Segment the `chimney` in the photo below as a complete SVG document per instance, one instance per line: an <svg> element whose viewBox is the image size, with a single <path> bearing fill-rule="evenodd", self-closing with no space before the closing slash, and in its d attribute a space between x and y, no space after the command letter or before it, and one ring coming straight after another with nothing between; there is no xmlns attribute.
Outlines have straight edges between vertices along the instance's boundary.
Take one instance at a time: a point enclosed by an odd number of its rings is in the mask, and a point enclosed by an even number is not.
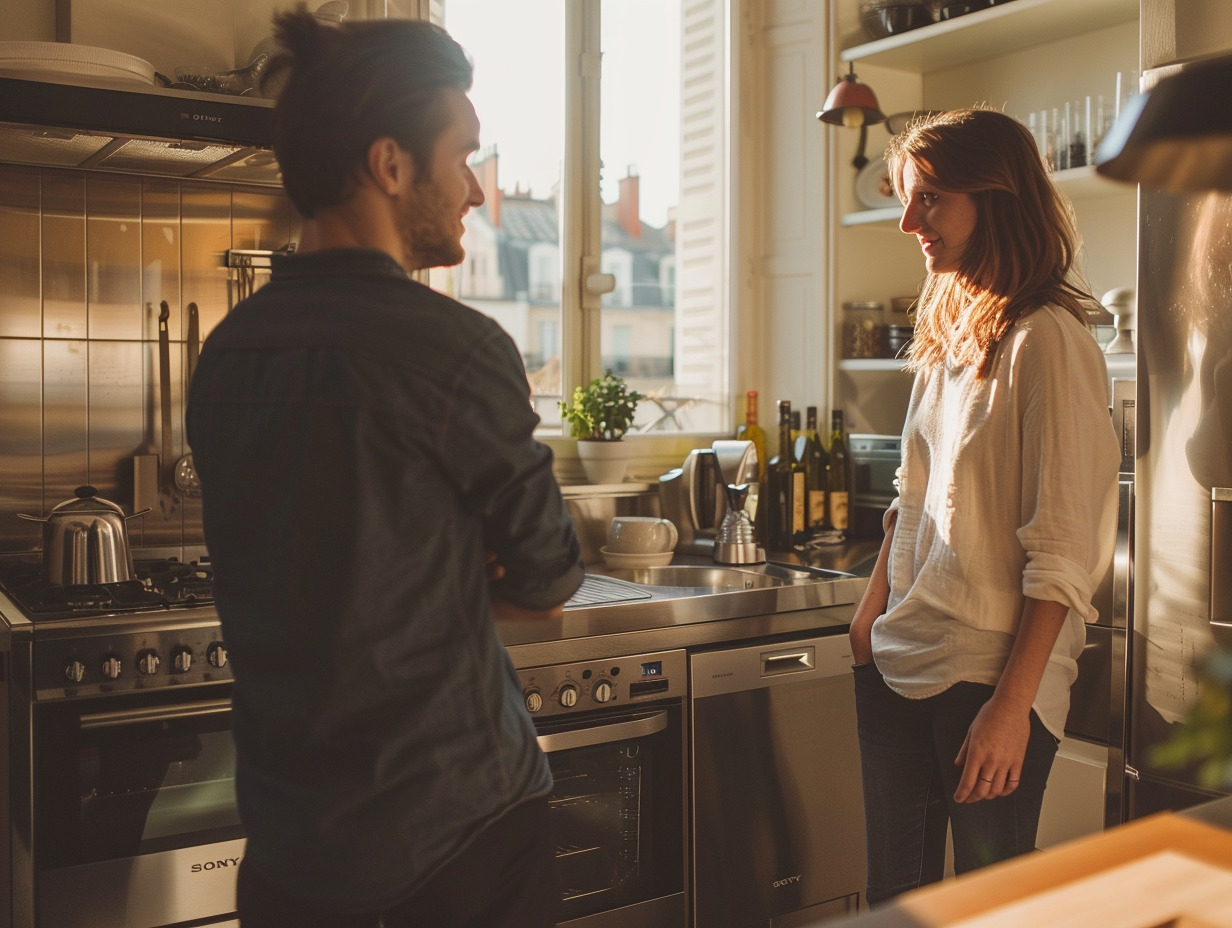
<svg viewBox="0 0 1232 928"><path fill-rule="evenodd" d="M498 171L499 157L496 147L492 147L481 154L481 159L473 164L472 168L485 198L485 204L489 218L495 227L500 228L500 215L502 195L498 180Z"/></svg>
<svg viewBox="0 0 1232 928"><path fill-rule="evenodd" d="M619 187L617 207L617 220L626 233L632 238L640 238L642 233L639 211L639 179L634 166L630 166L626 177L619 181Z"/></svg>

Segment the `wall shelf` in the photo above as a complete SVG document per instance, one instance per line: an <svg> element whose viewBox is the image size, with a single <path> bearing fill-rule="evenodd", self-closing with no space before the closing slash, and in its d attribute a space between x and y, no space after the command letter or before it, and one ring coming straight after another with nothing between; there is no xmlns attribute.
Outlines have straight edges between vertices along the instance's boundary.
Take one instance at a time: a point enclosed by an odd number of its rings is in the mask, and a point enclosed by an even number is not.
<svg viewBox="0 0 1232 928"><path fill-rule="evenodd" d="M1054 172L1053 177L1057 184L1073 200L1107 196L1125 195L1133 193L1134 186L1114 181L1097 174L1092 165ZM902 215L902 207L891 207L863 210L841 215L840 224L846 227L875 224L888 224L897 225Z"/></svg>
<svg viewBox="0 0 1232 928"><path fill-rule="evenodd" d="M857 359L840 359L838 366L841 371L905 371L905 363L902 359L888 358L859 358Z"/></svg>
<svg viewBox="0 0 1232 928"><path fill-rule="evenodd" d="M842 50L839 55L844 62L860 61L880 66L923 73L960 66L994 58L1066 37L1137 20L1139 15L1139 0L1008 0L1002 3L959 17Z"/></svg>

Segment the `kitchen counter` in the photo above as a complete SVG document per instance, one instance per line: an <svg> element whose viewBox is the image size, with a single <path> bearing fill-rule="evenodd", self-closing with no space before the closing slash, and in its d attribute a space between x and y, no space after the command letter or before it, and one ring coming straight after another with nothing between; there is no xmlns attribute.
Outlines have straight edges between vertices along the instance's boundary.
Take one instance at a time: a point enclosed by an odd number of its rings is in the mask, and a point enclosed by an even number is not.
<svg viewBox="0 0 1232 928"><path fill-rule="evenodd" d="M824 577L821 570L842 571L868 559L869 543L857 542L832 546L822 555L799 551L770 553L771 562L797 566L794 578L785 585L716 591L670 587L642 586L642 598L598 605L569 606L559 621L498 622L497 629L518 669L572 661L593 660L684 647L697 647L848 626L868 578L857 575ZM695 567L715 567L714 560L692 554L674 557L672 564ZM626 572L608 570L601 565L587 565L588 575L622 580ZM738 569L765 570L767 565L747 565Z"/></svg>
<svg viewBox="0 0 1232 928"><path fill-rule="evenodd" d="M1159 813L1042 851L1007 861L910 892L872 911L836 921L826 920L825 928L922 928L972 923L1016 925L1031 914L1025 907L1035 906L1036 924L1059 924L1056 918L1040 917L1050 895L1065 907L1055 914L1079 919L1074 924L1116 926L1145 924L1139 917L1122 918L1120 899L1136 891L1135 882L1115 883L1119 871L1145 861L1149 871L1153 861L1165 862L1164 853L1183 854L1183 861L1195 861L1228 870L1232 881L1232 797L1225 797L1176 813ZM1208 922L1188 919L1186 910L1197 903L1186 885L1156 886L1154 892L1172 895L1164 904L1176 918L1150 921L1152 925L1204 925Z"/></svg>

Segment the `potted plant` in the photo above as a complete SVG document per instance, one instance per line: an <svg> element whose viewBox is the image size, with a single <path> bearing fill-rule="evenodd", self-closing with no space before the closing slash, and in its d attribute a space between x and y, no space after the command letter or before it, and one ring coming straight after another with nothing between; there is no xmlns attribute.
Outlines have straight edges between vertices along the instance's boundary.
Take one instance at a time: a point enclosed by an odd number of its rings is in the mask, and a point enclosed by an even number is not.
<svg viewBox="0 0 1232 928"><path fill-rule="evenodd" d="M629 388L624 379L608 370L603 377L592 380L588 385L576 387L569 403L558 403L563 417L569 424L571 437L578 439L578 452L588 479L595 484L619 483L623 481L629 454L621 440L632 425L637 405L645 396Z"/></svg>

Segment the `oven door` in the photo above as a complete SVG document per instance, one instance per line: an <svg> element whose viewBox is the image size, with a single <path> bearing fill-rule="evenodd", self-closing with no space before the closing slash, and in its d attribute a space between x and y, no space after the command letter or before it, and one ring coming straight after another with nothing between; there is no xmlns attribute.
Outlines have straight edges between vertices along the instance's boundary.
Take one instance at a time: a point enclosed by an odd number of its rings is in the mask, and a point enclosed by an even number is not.
<svg viewBox="0 0 1232 928"><path fill-rule="evenodd" d="M148 928L233 915L235 908L235 882L244 844L234 792L235 755L231 738L229 684L174 691L114 695L42 704L36 707L34 857L39 928Z"/></svg>
<svg viewBox="0 0 1232 928"><path fill-rule="evenodd" d="M561 924L576 928L637 925L641 928L680 928L688 923L684 890L685 842L685 798L683 713L680 701L643 705L621 711L602 710L572 717L537 721L540 746L548 756L555 783L550 802L553 835L557 849L557 866L562 895Z"/></svg>

